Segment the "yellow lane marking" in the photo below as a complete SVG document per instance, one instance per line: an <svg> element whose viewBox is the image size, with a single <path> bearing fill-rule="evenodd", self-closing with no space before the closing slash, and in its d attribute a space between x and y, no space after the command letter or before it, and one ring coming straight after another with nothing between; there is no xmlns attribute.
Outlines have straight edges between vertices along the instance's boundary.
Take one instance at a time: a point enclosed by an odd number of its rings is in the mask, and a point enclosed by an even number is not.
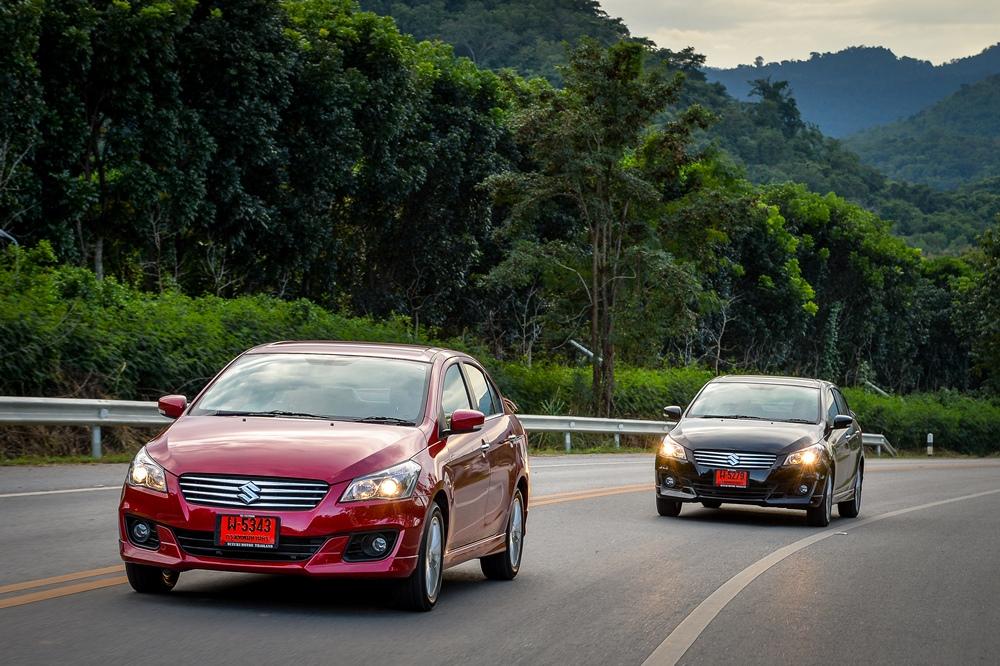
<svg viewBox="0 0 1000 666"><path fill-rule="evenodd" d="M0 600L0 609L24 605L44 600L66 596L107 587L118 586L128 581L124 575L108 579L103 579L75 584L8 598Z"/></svg>
<svg viewBox="0 0 1000 666"><path fill-rule="evenodd" d="M123 569L123 565L119 564L118 565L66 574L47 578L0 586L0 594L4 594L12 592L60 583L115 573L120 573Z"/></svg>
<svg viewBox="0 0 1000 666"><path fill-rule="evenodd" d="M642 483L622 486L601 488L583 491L567 492L541 496L529 501L529 507L535 507L559 503L637 492L654 490L654 486L650 483Z"/></svg>

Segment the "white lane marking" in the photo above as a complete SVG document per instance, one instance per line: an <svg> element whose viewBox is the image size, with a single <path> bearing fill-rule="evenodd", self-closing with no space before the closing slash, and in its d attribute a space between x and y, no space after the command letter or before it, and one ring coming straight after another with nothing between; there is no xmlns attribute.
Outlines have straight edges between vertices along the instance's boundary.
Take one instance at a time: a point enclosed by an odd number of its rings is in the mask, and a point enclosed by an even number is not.
<svg viewBox="0 0 1000 666"><path fill-rule="evenodd" d="M121 490L121 486L100 486L98 487L93 487L69 489L25 492L15 493L0 494L0 498L24 497L31 496L74 493L98 491Z"/></svg>
<svg viewBox="0 0 1000 666"><path fill-rule="evenodd" d="M904 514L948 504L1000 493L1000 488L892 511L858 521L847 527L839 525L835 528L826 530L787 545L760 559L731 578L697 606L643 662L643 666L673 666L679 661L707 627L730 602L755 579L769 569L793 554L815 543L835 535L841 534L843 530L852 529Z"/></svg>

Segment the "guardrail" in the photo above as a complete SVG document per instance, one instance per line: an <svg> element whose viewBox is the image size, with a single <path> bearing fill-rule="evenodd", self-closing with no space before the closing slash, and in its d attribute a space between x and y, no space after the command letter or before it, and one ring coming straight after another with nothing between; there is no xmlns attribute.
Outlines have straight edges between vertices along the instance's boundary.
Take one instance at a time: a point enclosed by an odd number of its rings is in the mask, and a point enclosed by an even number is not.
<svg viewBox="0 0 1000 666"><path fill-rule="evenodd" d="M60 425L89 427L91 432L91 453L94 458L101 458L101 428L105 426L126 425L141 427L154 427L168 425L172 420L159 414L156 402L55 398L17 397L0 397L0 424L17 425ZM621 435L664 435L674 427L674 423L646 420L609 419L569 416L523 415L517 416L528 432L563 432L565 451L572 450L572 433L597 433L614 435L615 447L620 446ZM884 447L893 457L897 453L883 435L866 433L863 437L865 446L875 447L879 456Z"/></svg>

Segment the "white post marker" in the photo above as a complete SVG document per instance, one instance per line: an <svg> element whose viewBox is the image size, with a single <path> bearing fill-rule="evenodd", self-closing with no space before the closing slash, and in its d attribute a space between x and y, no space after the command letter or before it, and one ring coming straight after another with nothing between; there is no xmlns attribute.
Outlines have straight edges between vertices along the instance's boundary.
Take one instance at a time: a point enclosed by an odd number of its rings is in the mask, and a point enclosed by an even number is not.
<svg viewBox="0 0 1000 666"><path fill-rule="evenodd" d="M933 448L934 438L933 433L927 433L927 455L932 457L933 453Z"/></svg>

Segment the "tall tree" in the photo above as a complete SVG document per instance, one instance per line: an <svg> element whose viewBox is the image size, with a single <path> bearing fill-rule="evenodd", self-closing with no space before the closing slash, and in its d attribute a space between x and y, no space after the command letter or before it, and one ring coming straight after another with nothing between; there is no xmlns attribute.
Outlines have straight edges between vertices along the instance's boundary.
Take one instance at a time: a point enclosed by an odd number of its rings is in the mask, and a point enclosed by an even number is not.
<svg viewBox="0 0 1000 666"><path fill-rule="evenodd" d="M519 137L534 162L534 170L524 173L510 172L491 181L499 197L512 205L512 219L531 217L542 203L557 200L570 207L577 227L571 231L568 259L586 257L589 265L565 266L577 275L588 305L593 368L594 411L599 415L609 416L613 408L616 328L623 282L637 278L631 268L637 251L664 222L662 204L665 194L673 189L685 159L684 147L693 126L706 124L707 118L697 110L681 114L678 120L665 125L656 121L677 98L683 81L683 74L669 76L662 68L644 70L643 62L650 48L634 42L620 42L607 49L590 39L582 41L570 56L569 64L562 72L565 88L546 91L513 121Z"/></svg>

